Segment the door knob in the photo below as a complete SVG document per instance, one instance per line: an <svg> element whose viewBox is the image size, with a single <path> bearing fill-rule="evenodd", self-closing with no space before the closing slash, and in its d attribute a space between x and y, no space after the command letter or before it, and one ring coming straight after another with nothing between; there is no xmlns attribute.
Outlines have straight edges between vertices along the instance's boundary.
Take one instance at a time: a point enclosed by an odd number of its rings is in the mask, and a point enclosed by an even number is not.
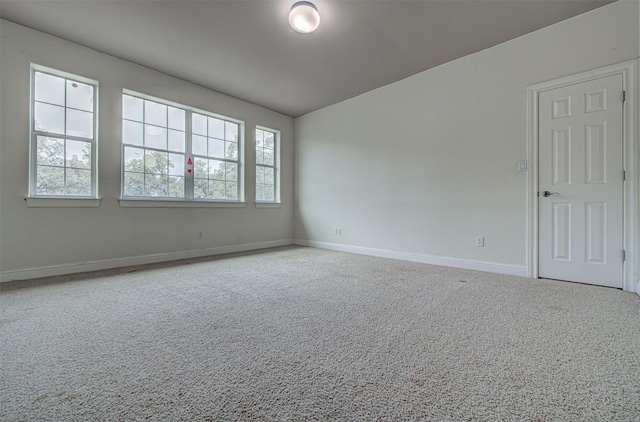
<svg viewBox="0 0 640 422"><path fill-rule="evenodd" d="M559 196L559 193L557 192L544 191L543 193L542 191L542 196L544 197L555 196L553 195Z"/></svg>

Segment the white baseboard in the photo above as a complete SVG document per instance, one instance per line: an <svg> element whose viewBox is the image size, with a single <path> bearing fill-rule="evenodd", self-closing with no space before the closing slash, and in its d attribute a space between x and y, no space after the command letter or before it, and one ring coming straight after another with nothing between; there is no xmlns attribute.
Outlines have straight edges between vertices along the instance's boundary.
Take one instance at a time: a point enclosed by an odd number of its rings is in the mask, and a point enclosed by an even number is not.
<svg viewBox="0 0 640 422"><path fill-rule="evenodd" d="M235 245L169 253L157 254L134 257L122 258L52 266L0 272L0 282L14 281L69 274L148 264L162 262L216 255L262 249L274 247L292 245L293 239L284 239L280 240Z"/></svg>
<svg viewBox="0 0 640 422"><path fill-rule="evenodd" d="M528 272L526 266L471 260L436 256L421 254L401 252L379 249L347 245L299 239L295 239L294 244L298 245L358 254L387 258L409 261L434 265L489 272L515 276L528 277Z"/></svg>

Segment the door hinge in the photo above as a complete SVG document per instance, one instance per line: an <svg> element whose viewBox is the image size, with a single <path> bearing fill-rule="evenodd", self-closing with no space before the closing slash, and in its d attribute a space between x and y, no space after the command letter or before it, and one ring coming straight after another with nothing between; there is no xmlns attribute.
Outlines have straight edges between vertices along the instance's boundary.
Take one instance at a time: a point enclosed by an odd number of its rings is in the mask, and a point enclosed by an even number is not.
<svg viewBox="0 0 640 422"><path fill-rule="evenodd" d="M626 251L624 250L622 250L622 261L625 261L626 259Z"/></svg>
<svg viewBox="0 0 640 422"><path fill-rule="evenodd" d="M621 172L621 180L624 181L626 180L626 172L627 171L623 170Z"/></svg>
<svg viewBox="0 0 640 422"><path fill-rule="evenodd" d="M626 91L623 90L622 93L622 97L621 97L623 104L626 100Z"/></svg>

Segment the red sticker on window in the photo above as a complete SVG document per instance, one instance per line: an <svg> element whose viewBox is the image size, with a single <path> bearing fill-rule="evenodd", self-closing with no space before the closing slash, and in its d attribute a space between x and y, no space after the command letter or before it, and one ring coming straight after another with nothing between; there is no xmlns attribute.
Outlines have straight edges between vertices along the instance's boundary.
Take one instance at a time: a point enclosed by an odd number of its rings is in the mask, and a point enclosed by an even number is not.
<svg viewBox="0 0 640 422"><path fill-rule="evenodd" d="M191 165L193 164L191 159L189 156L188 161L188 163L186 164Z"/></svg>

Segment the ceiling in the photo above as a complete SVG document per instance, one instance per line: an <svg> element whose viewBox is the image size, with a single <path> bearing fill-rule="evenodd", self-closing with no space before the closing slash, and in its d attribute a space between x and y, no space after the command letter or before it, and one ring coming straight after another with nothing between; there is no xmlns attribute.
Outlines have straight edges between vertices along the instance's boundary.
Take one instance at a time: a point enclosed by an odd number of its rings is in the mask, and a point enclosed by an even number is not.
<svg viewBox="0 0 640 422"><path fill-rule="evenodd" d="M439 65L610 3L615 0L314 0L322 19L319 29L311 34L299 34L288 26L288 12L294 0L1 0L0 17L165 73L240 99L254 103L293 117L333 104Z"/></svg>

